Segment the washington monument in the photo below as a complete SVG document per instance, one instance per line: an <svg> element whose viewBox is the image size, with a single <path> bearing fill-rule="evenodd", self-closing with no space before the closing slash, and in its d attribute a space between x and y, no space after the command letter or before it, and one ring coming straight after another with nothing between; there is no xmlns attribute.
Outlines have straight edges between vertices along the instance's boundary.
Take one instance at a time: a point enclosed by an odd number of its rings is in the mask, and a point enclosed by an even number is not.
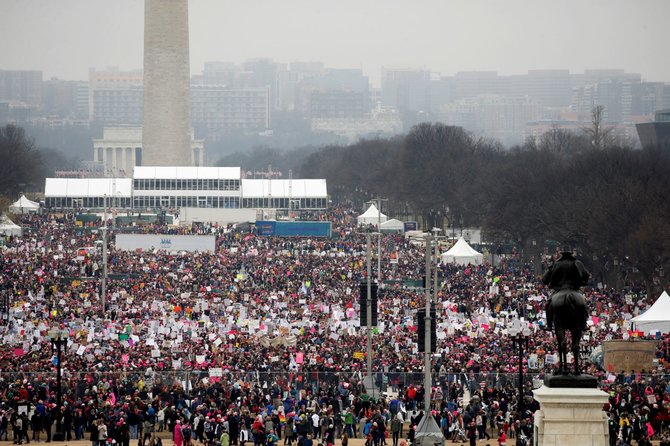
<svg viewBox="0 0 670 446"><path fill-rule="evenodd" d="M188 0L145 0L144 22L144 116L142 150L142 166L193 166L191 147L190 91L189 33L188 26Z"/></svg>

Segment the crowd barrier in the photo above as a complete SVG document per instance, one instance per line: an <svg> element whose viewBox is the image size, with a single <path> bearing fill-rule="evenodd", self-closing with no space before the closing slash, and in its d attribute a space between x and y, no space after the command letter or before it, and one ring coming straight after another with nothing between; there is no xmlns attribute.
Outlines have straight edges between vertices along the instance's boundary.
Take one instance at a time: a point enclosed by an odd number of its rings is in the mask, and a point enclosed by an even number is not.
<svg viewBox="0 0 670 446"><path fill-rule="evenodd" d="M366 377L365 373L350 373L281 371L263 371L231 372L219 369L197 370L182 369L165 371L137 370L107 371L92 370L84 371L71 371L63 369L62 378L63 393L75 392L75 397L81 397L86 389L94 385L98 386L105 381L112 381L121 395L133 393L140 385L149 391L158 387L171 389L179 387L187 392L200 386L217 385L237 385L265 388L270 388L275 384L285 391L289 387L316 391L329 388L336 388L340 385L346 387L360 385ZM433 373L432 378L433 384L445 388L454 383L469 390L470 394L487 387L517 389L519 385L519 373L512 374L483 372L481 373ZM424 381L424 374L420 372L377 372L372 375L374 391L386 396L394 396L410 385L420 386ZM0 390L12 384L36 386L47 385L55 391L56 373L51 371L39 372L3 371L0 375ZM598 373L600 387L633 382L641 382L647 385L654 385L659 382L670 382L670 374L642 374L619 376ZM544 379L545 372L534 372L528 373L524 372L523 377L525 389L541 387Z"/></svg>

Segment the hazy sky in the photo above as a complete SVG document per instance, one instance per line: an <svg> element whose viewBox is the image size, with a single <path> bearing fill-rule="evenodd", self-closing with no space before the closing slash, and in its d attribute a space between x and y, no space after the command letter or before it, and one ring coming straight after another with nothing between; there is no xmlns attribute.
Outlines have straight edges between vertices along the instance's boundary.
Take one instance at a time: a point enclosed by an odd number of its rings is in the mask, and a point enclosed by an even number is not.
<svg viewBox="0 0 670 446"><path fill-rule="evenodd" d="M241 62L251 58L270 57L280 62L301 61L323 61L327 66L361 68L376 84L382 67L425 68L447 75L466 70L496 70L502 74L525 73L528 69L565 68L577 73L586 68L619 68L641 73L644 79L652 81L670 81L670 30L666 23L670 13L670 0L190 0L191 73L201 73L204 62L213 60ZM0 69L42 69L45 78L86 79L89 67L117 66L122 69L142 68L143 46L143 0L0 0Z"/></svg>

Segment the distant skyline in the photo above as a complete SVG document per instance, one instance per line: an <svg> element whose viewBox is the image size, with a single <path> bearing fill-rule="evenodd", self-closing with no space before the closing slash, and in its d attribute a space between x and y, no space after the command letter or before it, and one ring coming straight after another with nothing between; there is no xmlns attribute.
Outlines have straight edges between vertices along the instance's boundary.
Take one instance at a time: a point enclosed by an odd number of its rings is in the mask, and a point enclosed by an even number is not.
<svg viewBox="0 0 670 446"><path fill-rule="evenodd" d="M670 0L647 0L637 2L626 0L377 0L191 0L189 4L191 74L201 73L205 61L226 61L241 63L249 59L267 57L279 62L320 61L332 68L360 68L378 86L382 68L423 68L449 76L459 71L492 70L504 74L522 74L534 69L569 69L572 73L590 69L623 69L641 74L647 81L670 81L670 61L667 57L670 34L666 23L670 13ZM20 69L43 70L45 80L54 77L75 80L87 80L89 68L103 69L115 65L124 70L142 68L144 0L2 0L0 6L0 69Z"/></svg>

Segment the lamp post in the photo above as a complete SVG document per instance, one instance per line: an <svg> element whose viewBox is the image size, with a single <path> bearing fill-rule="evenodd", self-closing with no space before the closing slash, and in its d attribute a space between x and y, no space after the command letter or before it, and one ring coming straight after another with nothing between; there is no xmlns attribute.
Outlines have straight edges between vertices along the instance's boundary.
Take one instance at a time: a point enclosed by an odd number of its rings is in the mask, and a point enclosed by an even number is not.
<svg viewBox="0 0 670 446"><path fill-rule="evenodd" d="M432 354L431 335L432 325L431 312L432 297L431 292L431 274L432 252L432 239L430 235L425 236L426 243L425 264L426 283L425 294L425 332L417 335L423 335L425 340L424 363L424 412L426 419L431 414L430 409L432 382L432 375L431 358Z"/></svg>
<svg viewBox="0 0 670 446"><path fill-rule="evenodd" d="M57 372L57 395L56 397L57 411L59 414L62 406L62 393L61 370L61 359L62 347L67 344L69 336L69 330L54 327L48 330L47 334L50 339L52 344L56 346L57 356L56 360ZM56 423L56 433L55 438L63 438L62 433L62 429L61 416L58 416Z"/></svg>
<svg viewBox="0 0 670 446"><path fill-rule="evenodd" d="M424 356L424 415L416 428L414 446L437 446L444 445L444 438L442 430L431 413L430 408L432 383L431 362L432 351L431 338L432 323L431 310L432 297L430 288L431 280L432 246L433 240L430 234L425 235L426 249L425 257L426 269L425 308L425 333L417 333L418 336L424 336L425 349ZM437 274L437 267L434 272Z"/></svg>
<svg viewBox="0 0 670 446"><path fill-rule="evenodd" d="M377 258L377 278L378 284L381 284L381 243L382 239L381 224L381 210L382 202L387 201L389 199L381 198L374 198L365 203L367 204L370 203L370 204L375 203L378 211L378 218L377 227L378 235Z"/></svg>
<svg viewBox="0 0 670 446"><path fill-rule="evenodd" d="M102 270L101 293L102 313L103 319L106 313L106 302L107 270L107 224L107 197L108 196L104 195L103 200L104 209L103 218L103 225L101 228L103 241L102 248Z"/></svg>
<svg viewBox="0 0 670 446"><path fill-rule="evenodd" d="M518 344L518 359L519 379L518 392L519 390L518 409L518 416L519 420L523 419L525 415L524 386L523 375L523 352L524 346L527 342L531 333L527 323L522 319L514 319L508 327L508 332L513 341Z"/></svg>
<svg viewBox="0 0 670 446"><path fill-rule="evenodd" d="M10 304L9 293L7 290L3 290L2 293L2 299L3 311L2 315L3 325L8 325L9 319Z"/></svg>
<svg viewBox="0 0 670 446"><path fill-rule="evenodd" d="M371 285L372 280L371 275L371 252L370 248L371 240L371 233L366 233L366 256L367 278L367 288L366 292L367 296L366 307L366 317L367 323L366 336L367 346L366 344L367 358L367 373L368 385L372 386L372 337L371 339L372 313Z"/></svg>
<svg viewBox="0 0 670 446"><path fill-rule="evenodd" d="M366 235L366 271L367 269L365 290L366 298L366 304L365 309L361 308L361 311L365 311L366 319L367 354L366 375L364 381L365 388L370 390L371 397L376 398L377 396L377 390L374 383L372 371L373 367L372 332L373 319L372 300L372 279L371 242L373 233L368 232Z"/></svg>

